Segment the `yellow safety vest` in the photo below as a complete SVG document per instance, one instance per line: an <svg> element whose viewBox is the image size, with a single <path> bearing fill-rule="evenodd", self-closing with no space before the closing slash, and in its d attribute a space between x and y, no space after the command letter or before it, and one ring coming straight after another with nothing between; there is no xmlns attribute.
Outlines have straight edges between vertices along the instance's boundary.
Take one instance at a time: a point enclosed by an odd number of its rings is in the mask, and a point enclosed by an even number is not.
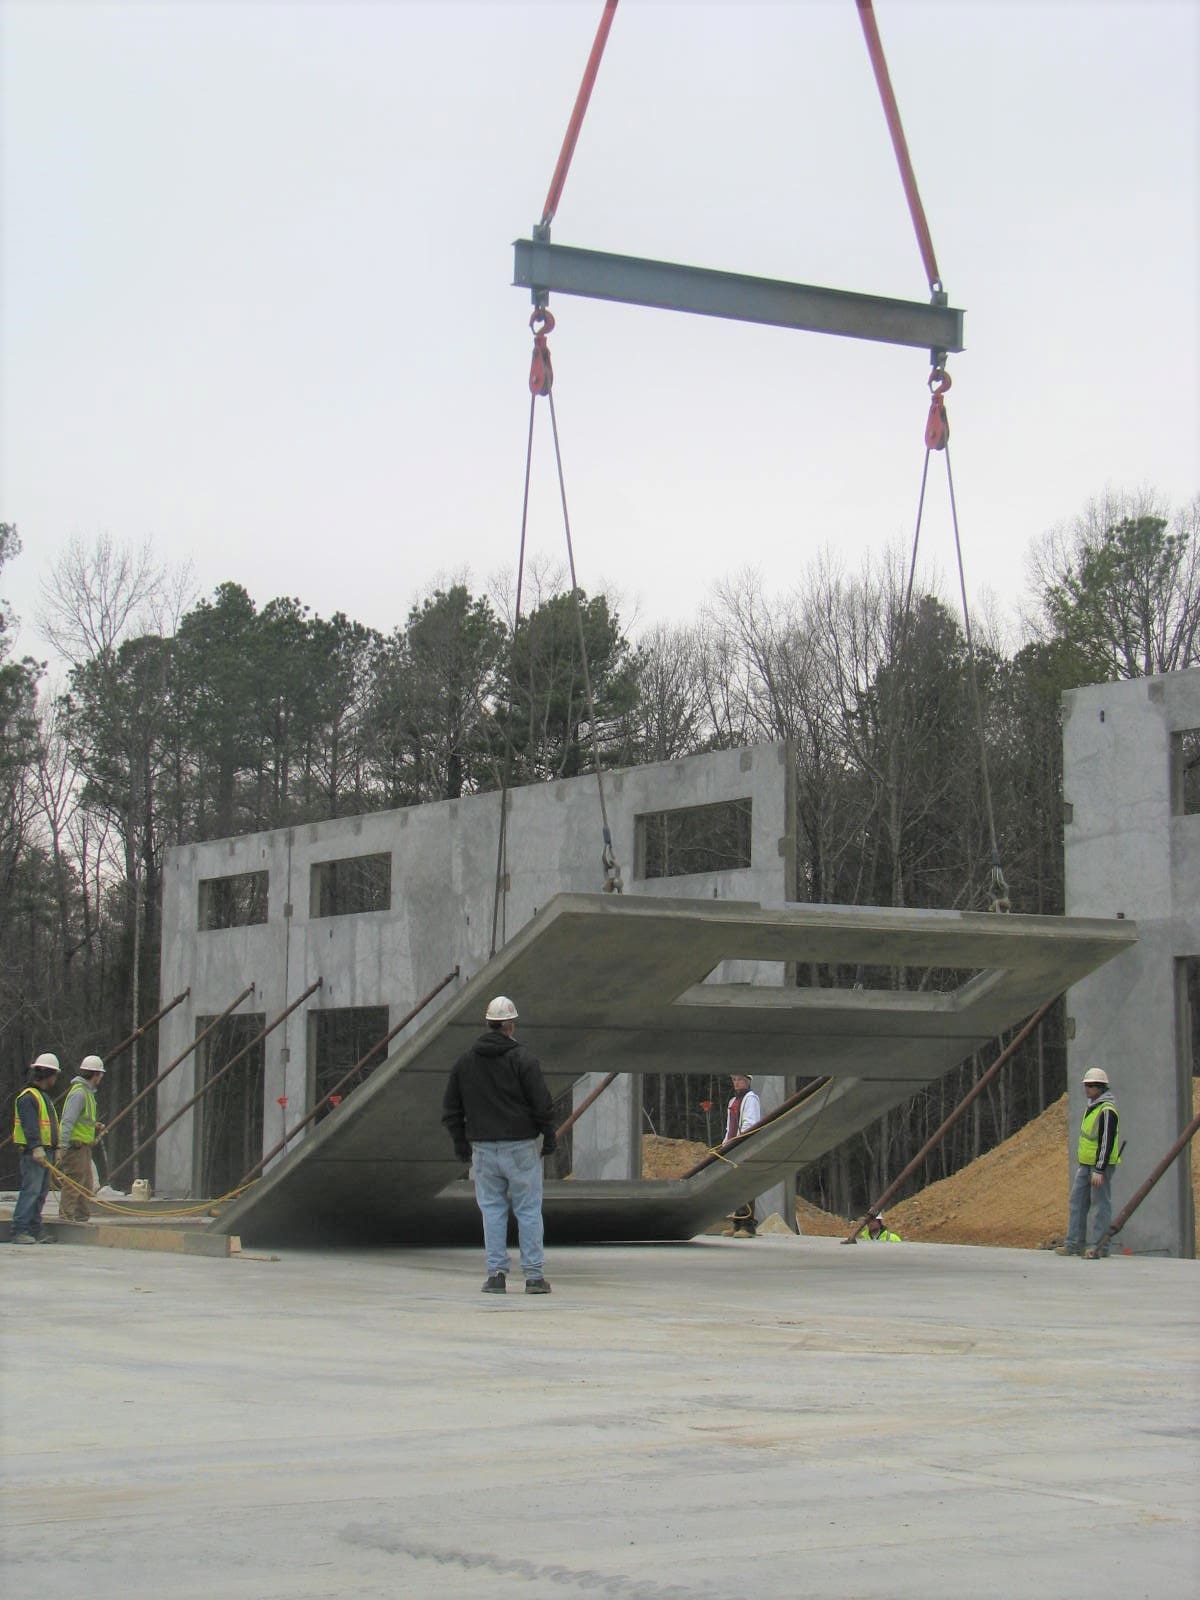
<svg viewBox="0 0 1200 1600"><path fill-rule="evenodd" d="M57 1122L48 1099L36 1087L28 1086L19 1092L14 1103L13 1141L19 1148L27 1148L27 1141L19 1110L19 1102L24 1095L33 1095L38 1105L39 1141L44 1148L53 1148L57 1141Z"/></svg>
<svg viewBox="0 0 1200 1600"><path fill-rule="evenodd" d="M71 1134L71 1144L91 1145L95 1142L97 1127L97 1101L94 1093L83 1079L74 1079L67 1098L79 1088L84 1092L84 1107L74 1124Z"/></svg>
<svg viewBox="0 0 1200 1600"><path fill-rule="evenodd" d="M872 1235L866 1226L860 1232L859 1239L869 1242L902 1242L899 1235L885 1228L877 1235Z"/></svg>
<svg viewBox="0 0 1200 1600"><path fill-rule="evenodd" d="M1083 1115L1077 1149L1077 1160L1080 1165L1095 1167L1099 1144L1098 1124L1102 1113L1110 1108L1118 1119L1118 1126L1114 1133L1112 1152L1108 1164L1109 1168L1119 1164L1119 1116L1115 1103L1109 1098L1089 1106Z"/></svg>

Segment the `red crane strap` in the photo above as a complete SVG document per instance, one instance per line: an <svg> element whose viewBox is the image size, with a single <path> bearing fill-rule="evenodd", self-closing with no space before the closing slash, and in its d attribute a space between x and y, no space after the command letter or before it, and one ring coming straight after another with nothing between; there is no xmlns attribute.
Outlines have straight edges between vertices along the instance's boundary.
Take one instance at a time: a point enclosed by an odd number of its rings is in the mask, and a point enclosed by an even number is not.
<svg viewBox="0 0 1200 1600"><path fill-rule="evenodd" d="M859 16L897 160L904 189L931 293L938 293L942 288L928 224L920 197L912 164L873 9L872 0L856 0Z"/></svg>
<svg viewBox="0 0 1200 1600"><path fill-rule="evenodd" d="M616 9L618 0L605 0L604 11L599 25L547 195L541 220L541 227L548 227L556 213L571 161Z"/></svg>

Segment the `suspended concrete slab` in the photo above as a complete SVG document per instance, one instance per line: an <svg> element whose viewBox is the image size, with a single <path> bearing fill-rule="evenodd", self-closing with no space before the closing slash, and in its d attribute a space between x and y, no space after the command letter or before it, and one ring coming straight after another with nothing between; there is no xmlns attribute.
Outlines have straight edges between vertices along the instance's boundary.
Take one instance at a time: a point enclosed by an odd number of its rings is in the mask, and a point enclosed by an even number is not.
<svg viewBox="0 0 1200 1600"><path fill-rule="evenodd" d="M749 903L568 894L557 896L358 1090L213 1223L251 1244L350 1242L452 1243L480 1237L478 1214L439 1120L446 1074L479 1033L488 998L508 993L520 1010L519 1035L538 1055L555 1096L589 1071L727 1073L734 1064L767 1076L829 1077L833 1082L735 1151L735 1163L717 1162L691 1180L547 1183L547 1236L550 1241L690 1238L738 1204L823 1155L1137 940L1130 921L1025 917L943 911L797 905L767 910ZM951 991L795 987L793 970L818 963L877 977L902 966L910 975L948 969L962 978ZM704 982L723 962L779 963L780 982L731 985Z"/></svg>

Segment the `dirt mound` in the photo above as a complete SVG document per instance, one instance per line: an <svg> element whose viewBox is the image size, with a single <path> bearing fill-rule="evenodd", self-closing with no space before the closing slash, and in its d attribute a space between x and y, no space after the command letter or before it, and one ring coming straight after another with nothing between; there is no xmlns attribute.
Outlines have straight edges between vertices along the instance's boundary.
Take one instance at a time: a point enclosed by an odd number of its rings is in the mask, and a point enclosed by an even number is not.
<svg viewBox="0 0 1200 1600"><path fill-rule="evenodd" d="M1060 1238L1064 1231L1070 1172L1068 1152L1068 1108L1066 1095L1003 1143L954 1174L888 1209L888 1224L906 1240L1038 1248Z"/></svg>
<svg viewBox="0 0 1200 1600"><path fill-rule="evenodd" d="M887 1209L887 1222L904 1240L1032 1248L1043 1248L1061 1239L1065 1227L1070 1168L1067 1095L1063 1096L1040 1115L1000 1145L950 1177ZM644 1176L668 1178L682 1176L706 1153L703 1144L647 1136L643 1140ZM802 1233L827 1237L846 1236L852 1221L827 1213L804 1199L797 1201L797 1220ZM1200 1159L1194 1154L1191 1168L1197 1220L1197 1252L1200 1256ZM1193 1080L1193 1109L1200 1112L1200 1078Z"/></svg>
<svg viewBox="0 0 1200 1600"><path fill-rule="evenodd" d="M669 1139L651 1135L644 1135L642 1141L642 1177L649 1179L668 1179L681 1177L691 1170L708 1152L707 1147L701 1142Z"/></svg>

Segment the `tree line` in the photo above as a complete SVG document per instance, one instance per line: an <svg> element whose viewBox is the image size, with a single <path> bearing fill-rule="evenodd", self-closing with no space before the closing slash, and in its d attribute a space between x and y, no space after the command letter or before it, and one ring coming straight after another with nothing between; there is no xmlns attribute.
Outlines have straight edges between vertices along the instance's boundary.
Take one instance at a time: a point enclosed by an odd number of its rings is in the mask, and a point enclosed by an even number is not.
<svg viewBox="0 0 1200 1600"><path fill-rule="evenodd" d="M465 579L433 588L387 635L337 612L324 619L295 596L259 604L235 581L190 601L184 581L107 538L71 545L43 584L42 626L67 665L65 683L51 687L39 663L13 655L11 616L0 606L0 1087L11 1095L34 1051L54 1047L67 1063L122 1039L157 1009L163 852L173 845L576 775L597 758L613 768L771 740L787 740L793 754L798 899L821 903L982 908L996 898L999 866L1014 912L1063 912L1060 695L1083 683L1186 668L1200 663L1200 500L1172 512L1148 491L1102 499L1034 546L1019 643L1012 647L995 621L973 618L973 664L961 619L927 581L910 589L905 561L891 552L849 574L828 554L815 559L792 591L774 593L753 573L722 582L693 624L626 632L613 596L570 595L554 572L535 574L532 603L516 618L504 585L476 594ZM805 1191L821 1203L850 1211L906 1160L979 1067L969 1062L809 1172ZM1062 1018L1042 1030L936 1158L939 1177L1005 1137L1063 1091ZM646 1087L647 1129L709 1141L724 1088L673 1075ZM107 1099L123 1105L149 1070L133 1050L113 1065ZM798 973L796 981L824 986L862 978L823 967ZM22 551L17 528L0 523L0 571ZM937 982L937 975L888 973L882 983ZM584 694L583 649L591 672L595 722Z"/></svg>

